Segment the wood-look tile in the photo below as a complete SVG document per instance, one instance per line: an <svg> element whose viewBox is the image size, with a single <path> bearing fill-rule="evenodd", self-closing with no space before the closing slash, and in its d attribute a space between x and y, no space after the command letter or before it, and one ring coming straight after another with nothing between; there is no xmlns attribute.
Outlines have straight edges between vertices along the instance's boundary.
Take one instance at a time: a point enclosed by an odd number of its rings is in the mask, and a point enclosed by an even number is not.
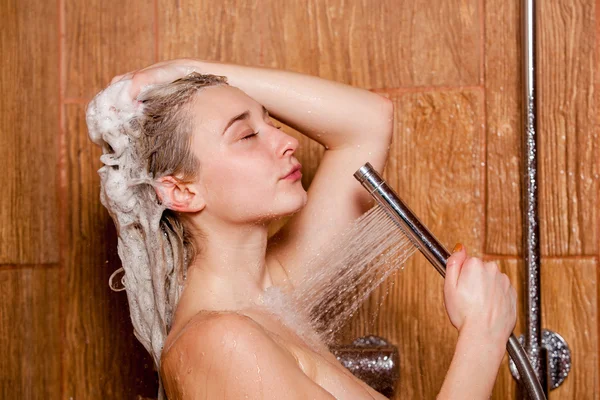
<svg viewBox="0 0 600 400"><path fill-rule="evenodd" d="M594 255L598 250L598 194L600 169L596 94L594 90L594 58L596 26L594 4L591 0L547 2L539 5L539 21L538 40L538 154L539 208L542 254L551 256ZM522 132L521 113L520 45L519 26L511 22L519 18L519 4L509 2L493 1L486 6L486 93L488 170L487 177L487 204L486 253L518 255L521 248L521 189L520 172L522 156L521 141Z"/></svg>
<svg viewBox="0 0 600 400"><path fill-rule="evenodd" d="M600 181L600 145L597 117L598 111L594 86L594 55L596 46L594 35L596 26L594 1L588 0L540 3L539 19L551 23L540 24L539 43L541 49L539 53L540 133L541 156L539 160L540 170L540 221L542 232L542 254L555 256L568 255L595 255L598 251L598 208Z"/></svg>
<svg viewBox="0 0 600 400"><path fill-rule="evenodd" d="M520 252L522 236L521 219L521 185L520 176L522 153L521 138L522 133L521 122L521 77L519 73L521 64L520 43L520 29L518 24L520 5L516 2L507 2L491 0L486 6L485 24L486 28L485 78L487 145L487 161L486 180L487 184L486 209L486 235L485 252L495 254L516 254Z"/></svg>
<svg viewBox="0 0 600 400"><path fill-rule="evenodd" d="M386 179L429 229L450 249L459 241L475 254L481 254L482 222L482 134L481 125L483 109L482 93L477 90L465 90L398 94L389 96L395 103L395 124L394 135L385 172Z"/></svg>
<svg viewBox="0 0 600 400"><path fill-rule="evenodd" d="M479 2L474 0L436 4L422 0L410 7L399 7L391 0L370 3L331 1L299 1L283 2L271 1L252 3L230 0L219 3L179 1L180 2L159 2L160 58L193 57L252 65L262 65L313 74L359 86L373 88L434 85L475 85L480 83L480 51Z"/></svg>
<svg viewBox="0 0 600 400"><path fill-rule="evenodd" d="M218 2L203 0L198 1L186 0L170 1L158 0L159 18L158 24L159 34L159 59L188 58L193 58L249 65L259 65L261 60L261 52L260 31L264 22L264 15L269 12L264 2L251 2L240 0L227 0Z"/></svg>
<svg viewBox="0 0 600 400"><path fill-rule="evenodd" d="M60 382L61 368L61 342L62 336L60 316L60 301L59 268L40 266L24 268L13 267L0 269L0 337L2 341L0 348L0 398L5 399L59 399L61 390Z"/></svg>
<svg viewBox="0 0 600 400"><path fill-rule="evenodd" d="M414 212L447 247L451 248L460 241L475 254L480 254L482 249L481 222L482 205L481 190L481 114L483 100L480 91L431 92L390 95L395 105L396 127L385 177ZM350 342L353 338L367 334L378 334L398 347L401 359L400 383L395 399L435 398L451 360L457 335L447 318L443 304L443 280L422 255L418 254L410 259L404 268L375 291L342 333L341 339Z"/></svg>
<svg viewBox="0 0 600 400"><path fill-rule="evenodd" d="M260 4L266 18L262 21L263 49L263 61L266 66L295 70L354 85L369 88L394 88L404 86L439 86L476 85L480 83L480 54L481 42L479 1L472 0L462 1L434 2L419 0L401 5L392 0L369 2L333 0L323 1L318 0L282 2L271 0Z"/></svg>
<svg viewBox="0 0 600 400"><path fill-rule="evenodd" d="M64 11L65 18L64 72L65 78L64 97L69 98L78 98L89 99L109 84L113 76L145 67L155 61L154 18L154 6L152 2L139 1L91 0L85 1L65 0Z"/></svg>
<svg viewBox="0 0 600 400"><path fill-rule="evenodd" d="M0 264L48 264L57 263L59 258L57 185L58 141L58 81L57 11L55 3L26 0L20 1L10 0L1 2L2 27L0 31L0 51L4 63L0 71L0 165L3 169L2 192L0 199Z"/></svg>
<svg viewBox="0 0 600 400"><path fill-rule="evenodd" d="M592 260L557 259L543 260L541 269L542 327L553 331L564 337L571 351L572 366L568 377L561 386L550 393L550 400L565 399L588 399L597 398L599 365L597 311L598 303L597 274L597 263ZM518 319L515 333L518 337L525 329L525 314L523 298L525 290L523 265L520 261L500 261L501 269L509 276L518 293ZM493 399L515 398L516 384L508 369L508 356L505 356L497 378Z"/></svg>
<svg viewBox="0 0 600 400"><path fill-rule="evenodd" d="M157 383L151 358L134 336L125 292L113 293L107 283L111 273L120 266L116 246L117 242L115 228L99 199L99 178L96 171L101 165L99 158L102 151L88 139L83 105L66 105L67 134L66 167L68 210L66 232L68 245L65 264L64 303L65 310L63 384L65 398L99 399L104 398L133 398L137 395L155 396L157 392Z"/></svg>

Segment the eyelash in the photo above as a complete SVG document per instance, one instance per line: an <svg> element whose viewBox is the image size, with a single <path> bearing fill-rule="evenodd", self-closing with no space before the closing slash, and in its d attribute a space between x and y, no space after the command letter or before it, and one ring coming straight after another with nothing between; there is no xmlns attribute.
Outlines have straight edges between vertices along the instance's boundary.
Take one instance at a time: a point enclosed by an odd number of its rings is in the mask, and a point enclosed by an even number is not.
<svg viewBox="0 0 600 400"><path fill-rule="evenodd" d="M254 132L256 133L253 133L242 138L241 140L246 140L251 138L259 134L257 133L259 132Z"/></svg>
<svg viewBox="0 0 600 400"><path fill-rule="evenodd" d="M247 140L257 135L258 135L259 132L255 132L242 138L241 140ZM277 130L278 129L281 130L282 128L282 126L275 126Z"/></svg>

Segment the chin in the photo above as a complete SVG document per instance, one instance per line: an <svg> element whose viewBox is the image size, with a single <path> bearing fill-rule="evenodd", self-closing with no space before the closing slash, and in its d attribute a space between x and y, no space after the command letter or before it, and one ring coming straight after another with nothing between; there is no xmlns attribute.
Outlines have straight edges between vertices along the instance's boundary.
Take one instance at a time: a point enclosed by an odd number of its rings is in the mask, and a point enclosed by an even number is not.
<svg viewBox="0 0 600 400"><path fill-rule="evenodd" d="M297 196L299 197L298 202L299 200L298 206L295 212L297 212L301 210L307 203L308 197L307 192L303 190L301 195Z"/></svg>
<svg viewBox="0 0 600 400"><path fill-rule="evenodd" d="M307 202L307 194L304 190L301 195L300 193L292 199L286 202L286 206L282 213L281 213L280 217L284 217L292 215L298 212L303 209Z"/></svg>

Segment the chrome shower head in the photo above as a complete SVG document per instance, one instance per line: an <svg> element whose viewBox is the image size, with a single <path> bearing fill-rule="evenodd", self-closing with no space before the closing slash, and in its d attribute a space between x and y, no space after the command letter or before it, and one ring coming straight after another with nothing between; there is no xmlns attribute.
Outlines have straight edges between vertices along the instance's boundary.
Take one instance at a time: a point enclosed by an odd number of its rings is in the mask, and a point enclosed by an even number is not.
<svg viewBox="0 0 600 400"><path fill-rule="evenodd" d="M387 212L390 217L394 220L415 245L437 270L445 278L446 262L451 254L431 232L421 222L410 208L406 205L373 168L368 162L354 174L355 178L360 182Z"/></svg>

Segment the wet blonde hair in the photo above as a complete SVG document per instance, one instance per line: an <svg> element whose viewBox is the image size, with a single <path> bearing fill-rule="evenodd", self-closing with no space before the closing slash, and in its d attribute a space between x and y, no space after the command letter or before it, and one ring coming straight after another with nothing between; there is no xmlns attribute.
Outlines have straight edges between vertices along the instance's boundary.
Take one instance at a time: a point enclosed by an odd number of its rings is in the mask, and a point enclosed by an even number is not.
<svg viewBox="0 0 600 400"><path fill-rule="evenodd" d="M144 91L138 98L142 104L136 106L127 95L131 82L118 82L99 93L88 106L86 116L90 139L103 148L103 154L100 158L104 166L98 170L101 181L100 199L114 221L118 235L118 251L125 274L121 280L126 291L135 335L153 357L156 367L160 371L160 358L183 287L188 267L196 254L193 237L200 232L192 231L184 216L168 209L156 192L161 177L170 176L181 182L190 182L197 177L201 164L190 149L194 125L190 106L196 94L208 86L227 85L226 77L193 73L170 83L156 85ZM165 398L161 379L159 375L159 399Z"/></svg>
<svg viewBox="0 0 600 400"><path fill-rule="evenodd" d="M226 85L227 81L224 76L207 75L193 73L171 83L155 86L141 94L138 98L143 104L143 114L136 119L142 133L138 139L137 145L140 147L142 159L146 161L147 172L156 179L167 176L171 176L183 183L193 182L197 177L200 166L199 159L192 153L191 146L192 133L194 128L193 120L189 106L194 96L200 89L211 86ZM195 257L197 250L192 239L191 225L185 223L184 217L180 214L166 208L161 219L161 228L178 239L170 245L177 254L178 259L183 261L177 268L177 275L179 279L183 279L188 265ZM195 230L195 234L201 233Z"/></svg>

